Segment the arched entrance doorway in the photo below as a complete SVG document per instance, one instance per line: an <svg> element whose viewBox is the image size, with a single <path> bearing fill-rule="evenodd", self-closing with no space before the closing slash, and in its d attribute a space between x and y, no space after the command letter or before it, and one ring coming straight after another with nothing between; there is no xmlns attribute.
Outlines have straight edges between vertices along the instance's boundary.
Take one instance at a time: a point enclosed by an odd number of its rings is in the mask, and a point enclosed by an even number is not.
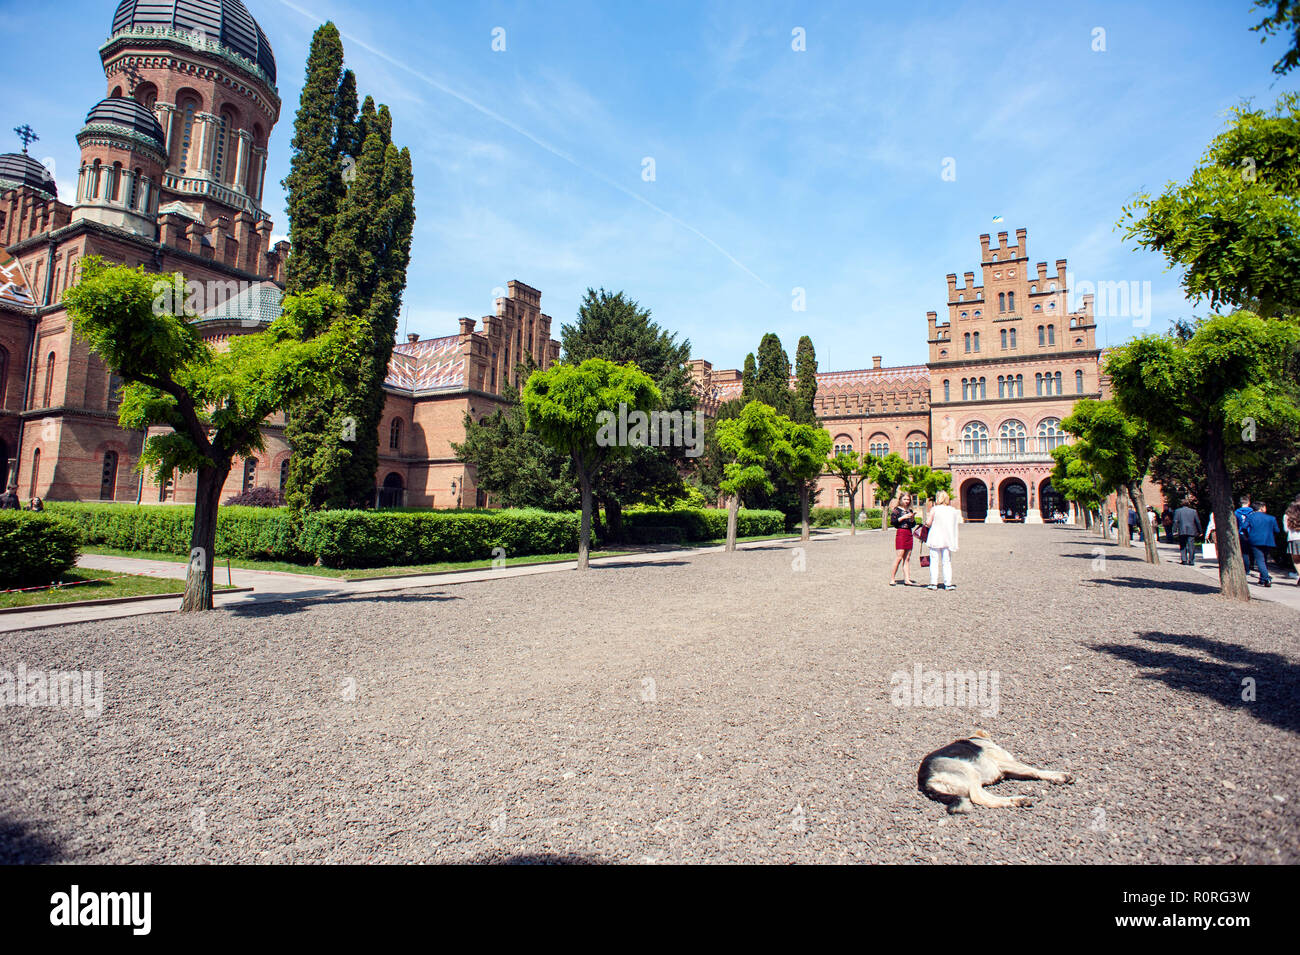
<svg viewBox="0 0 1300 955"><path fill-rule="evenodd" d="M376 506L380 508L402 506L404 502L404 484L401 475L396 472L390 472L384 479L382 487L378 490Z"/></svg>
<svg viewBox="0 0 1300 955"><path fill-rule="evenodd" d="M1049 480L1044 480L1040 486L1039 491L1040 511L1045 522L1053 521L1058 513L1069 516L1069 505L1060 493L1054 489Z"/></svg>
<svg viewBox="0 0 1300 955"><path fill-rule="evenodd" d="M983 522L987 516L988 506L988 488L980 479L970 479L962 485L960 493L964 520L974 522Z"/></svg>
<svg viewBox="0 0 1300 955"><path fill-rule="evenodd" d="M1024 522L1028 509L1028 490L1024 482L1018 478L1008 478L999 487L998 502L1004 520L1008 522Z"/></svg>

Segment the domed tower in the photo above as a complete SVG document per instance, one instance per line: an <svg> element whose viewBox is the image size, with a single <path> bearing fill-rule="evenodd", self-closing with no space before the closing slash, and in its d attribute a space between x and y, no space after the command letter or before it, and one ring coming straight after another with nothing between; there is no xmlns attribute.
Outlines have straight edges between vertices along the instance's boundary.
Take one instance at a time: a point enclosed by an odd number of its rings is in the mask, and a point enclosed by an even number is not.
<svg viewBox="0 0 1300 955"><path fill-rule="evenodd" d="M110 37L100 49L110 99L129 99L152 111L162 132L164 161L157 201L164 243L210 247L217 259L249 271L262 272L271 225L261 207L269 136L279 117L280 101L276 87L276 67L269 41L241 0L121 0L113 18ZM203 235L196 241L191 224L197 224ZM167 217L181 215L179 227Z"/></svg>
<svg viewBox="0 0 1300 955"><path fill-rule="evenodd" d="M133 99L119 97L104 99L91 109L77 139L81 149L81 164L72 221L89 219L151 238L155 237L160 185L163 178L166 160L163 130L151 110Z"/></svg>
<svg viewBox="0 0 1300 955"><path fill-rule="evenodd" d="M0 154L0 193L25 186L34 190L47 200L57 200L57 188L53 176L45 166L24 152Z"/></svg>

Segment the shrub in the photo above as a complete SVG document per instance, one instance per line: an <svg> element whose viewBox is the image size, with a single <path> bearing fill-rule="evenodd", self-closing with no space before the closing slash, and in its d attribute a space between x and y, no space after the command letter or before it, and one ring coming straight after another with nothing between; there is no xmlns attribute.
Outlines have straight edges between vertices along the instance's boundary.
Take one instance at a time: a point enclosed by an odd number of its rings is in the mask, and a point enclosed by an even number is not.
<svg viewBox="0 0 1300 955"><path fill-rule="evenodd" d="M682 540L696 542L718 540L726 537L727 513L725 509L700 508L696 509L648 510L627 511L624 515L624 526L630 535L647 533L647 528L674 528L680 531ZM779 511L741 509L738 514L737 537L752 537L783 533L785 526L785 515Z"/></svg>
<svg viewBox="0 0 1300 955"><path fill-rule="evenodd" d="M813 526L820 527L849 526L851 516L849 507L818 507L810 509L810 520ZM860 515L864 510L868 517L865 526L863 521L859 520L859 527L872 526L870 522L874 519L876 528L880 527L881 513L881 508L859 508Z"/></svg>
<svg viewBox="0 0 1300 955"><path fill-rule="evenodd" d="M85 544L131 550L189 554L193 523L193 508L185 505L140 506L131 504L58 502L47 505L49 511L66 517L79 527ZM293 540L292 526L287 508L223 506L218 511L215 557L294 561L304 558Z"/></svg>
<svg viewBox="0 0 1300 955"><path fill-rule="evenodd" d="M8 588L34 586L53 582L75 565L79 554L80 534L75 524L57 515L46 512L7 511L0 511L0 587Z"/></svg>
<svg viewBox="0 0 1300 955"><path fill-rule="evenodd" d="M224 502L224 506L243 506L269 508L281 506L285 503L280 493L266 487L253 487L247 491L229 498Z"/></svg>

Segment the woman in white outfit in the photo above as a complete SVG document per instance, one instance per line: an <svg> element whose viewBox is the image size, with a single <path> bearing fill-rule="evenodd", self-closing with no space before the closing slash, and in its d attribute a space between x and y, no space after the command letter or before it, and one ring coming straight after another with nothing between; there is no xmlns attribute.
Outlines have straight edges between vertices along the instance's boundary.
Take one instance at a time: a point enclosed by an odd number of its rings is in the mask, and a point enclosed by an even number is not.
<svg viewBox="0 0 1300 955"><path fill-rule="evenodd" d="M950 590L956 587L952 584L951 553L958 549L958 528L962 520L960 511L950 505L950 495L946 492L940 492L936 498L936 506L932 508L925 524L929 529L926 541L930 550L930 570L931 582L928 589L937 590L940 565L942 566L944 588Z"/></svg>

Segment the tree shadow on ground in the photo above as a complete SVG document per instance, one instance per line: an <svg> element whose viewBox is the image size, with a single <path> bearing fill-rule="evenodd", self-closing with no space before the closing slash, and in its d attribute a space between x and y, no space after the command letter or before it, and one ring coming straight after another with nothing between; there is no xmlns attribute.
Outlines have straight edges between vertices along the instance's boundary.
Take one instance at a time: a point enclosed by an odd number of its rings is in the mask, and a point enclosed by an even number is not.
<svg viewBox="0 0 1300 955"><path fill-rule="evenodd" d="M1104 553L1106 560L1111 561L1126 561L1145 562L1143 558L1129 555L1120 554ZM1073 553L1059 555L1066 558L1087 559L1094 559L1099 555L1091 552L1089 553Z"/></svg>
<svg viewBox="0 0 1300 955"><path fill-rule="evenodd" d="M656 567L671 567L686 566L688 562L680 560L647 560L613 564L590 564L590 570L607 571L633 568Z"/></svg>
<svg viewBox="0 0 1300 955"><path fill-rule="evenodd" d="M508 854L492 853L471 859L469 864L486 865L603 865L610 864L608 860L595 856L572 853L525 852Z"/></svg>
<svg viewBox="0 0 1300 955"><path fill-rule="evenodd" d="M324 595L303 594L287 595L280 599L257 601L233 604L220 608L238 617L253 618L291 614L331 604L348 604L367 601L382 603L405 604L437 602L464 599L458 596L442 593L424 594L384 592L345 594L332 591Z"/></svg>
<svg viewBox="0 0 1300 955"><path fill-rule="evenodd" d="M1300 665L1277 653L1260 651L1198 635L1148 631L1136 633L1138 638L1149 643L1164 645L1164 649L1138 644L1101 644L1092 648L1144 668L1143 679L1159 680L1174 689L1199 694L1230 708L1244 708L1257 719L1293 733L1300 733ZM1252 701L1243 700L1243 679L1251 679L1256 698ZM1218 659L1210 660L1180 650L1195 651Z"/></svg>
<svg viewBox="0 0 1300 955"><path fill-rule="evenodd" d="M6 814L0 814L0 864L10 865L17 864L26 864L30 865L54 863L63 860L63 851L54 841L34 830L29 823Z"/></svg>
<svg viewBox="0 0 1300 955"><path fill-rule="evenodd" d="M1156 589L1202 595L1217 594L1221 591L1218 586L1202 582L1143 578L1131 577L1103 577L1093 578L1091 582L1097 584L1104 584L1135 589Z"/></svg>

